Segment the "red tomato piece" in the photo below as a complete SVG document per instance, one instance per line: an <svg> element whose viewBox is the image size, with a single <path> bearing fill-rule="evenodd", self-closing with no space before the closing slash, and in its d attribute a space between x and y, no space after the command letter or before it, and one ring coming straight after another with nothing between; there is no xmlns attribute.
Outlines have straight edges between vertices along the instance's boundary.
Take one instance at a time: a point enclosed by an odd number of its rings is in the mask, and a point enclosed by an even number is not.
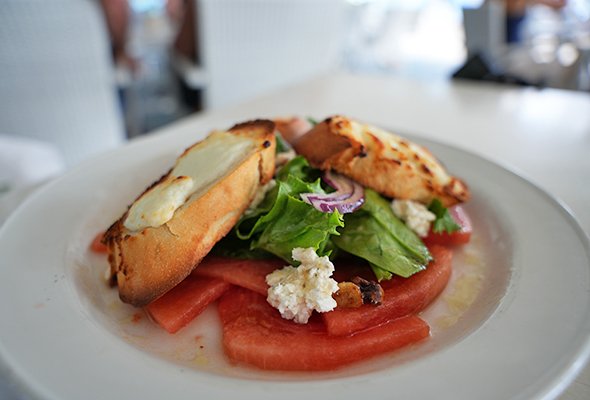
<svg viewBox="0 0 590 400"><path fill-rule="evenodd" d="M194 319L211 303L217 300L230 286L230 284L219 279L196 277L191 275L175 287L148 305L145 309L150 317L160 326L170 333L175 333Z"/></svg>
<svg viewBox="0 0 590 400"><path fill-rule="evenodd" d="M364 305L358 308L338 308L333 311L322 314L329 335L347 335L380 324L384 322L421 311L433 301L446 286L451 275L452 251L442 246L431 246L430 251L434 259L428 266L426 270L417 273L408 278L395 277L388 281L382 281L381 284L384 290L384 296L382 304L377 306L371 305Z"/></svg>
<svg viewBox="0 0 590 400"><path fill-rule="evenodd" d="M312 320L307 324L302 325L282 318L276 309L269 305L263 296L245 289L236 287L231 289L220 299L218 307L223 326L223 345L226 355L234 362L243 362L263 369L274 370L311 371L336 369L354 362L389 352L428 337L430 332L429 327L425 322L416 316L409 316L394 320L352 335L335 337L327 334L320 319Z"/></svg>
<svg viewBox="0 0 590 400"><path fill-rule="evenodd" d="M453 218L461 228L457 231L450 233L445 232L435 233L431 229L427 237L423 241L428 246L436 244L447 246L461 245L469 242L472 234L472 224L470 218L463 207L458 205L449 208L449 212Z"/></svg>
<svg viewBox="0 0 590 400"><path fill-rule="evenodd" d="M104 232L99 232L93 239L90 245L90 249L94 252L97 253L101 253L105 254L108 253L108 249L106 245L102 242L102 240L104 236Z"/></svg>
<svg viewBox="0 0 590 400"><path fill-rule="evenodd" d="M267 275L277 269L288 264L284 261L279 259L257 260L246 260L209 256L202 261L192 273L194 275L221 279L229 283L246 288L266 296L268 287L265 279Z"/></svg>

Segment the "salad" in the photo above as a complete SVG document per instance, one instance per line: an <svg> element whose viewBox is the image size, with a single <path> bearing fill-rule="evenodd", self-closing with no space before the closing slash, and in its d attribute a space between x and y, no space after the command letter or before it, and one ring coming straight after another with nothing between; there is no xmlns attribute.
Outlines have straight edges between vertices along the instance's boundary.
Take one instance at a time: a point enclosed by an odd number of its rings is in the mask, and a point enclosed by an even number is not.
<svg viewBox="0 0 590 400"><path fill-rule="evenodd" d="M223 351L232 362L248 364L262 369L307 371L336 369L425 340L430 336L430 327L419 315L444 289L451 277L453 248L469 242L472 228L469 217L458 201L450 205L448 198L433 196L428 202L392 197L375 188L371 181L357 179L336 163L326 168L326 162L298 149L297 143L318 125L299 119L278 122L275 176L260 191L237 223L185 280L143 309L154 322L172 334L187 326L209 306L216 304L223 328ZM90 247L97 252L106 252L99 235ZM372 154L373 148L368 144L362 151ZM328 119L319 124L330 124Z"/></svg>

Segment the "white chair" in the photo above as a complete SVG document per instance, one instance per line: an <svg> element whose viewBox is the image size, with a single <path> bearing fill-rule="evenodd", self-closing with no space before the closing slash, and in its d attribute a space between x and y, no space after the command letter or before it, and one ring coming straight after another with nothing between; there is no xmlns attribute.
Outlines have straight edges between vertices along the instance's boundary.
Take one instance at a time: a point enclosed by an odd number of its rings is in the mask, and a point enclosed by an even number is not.
<svg viewBox="0 0 590 400"><path fill-rule="evenodd" d="M199 56L202 61L201 65L196 65L183 58L176 58L176 67L187 84L194 89L204 89L204 108L216 108L240 102L272 90L308 79L316 75L329 72L339 66L345 36L346 1L342 0L195 0L195 7Z"/></svg>
<svg viewBox="0 0 590 400"><path fill-rule="evenodd" d="M71 166L94 154L113 148L123 142L125 137L122 113L117 95L110 52L110 44L99 2L90 0L2 0L0 7L0 133L30 137L54 143L61 151L67 164Z"/></svg>

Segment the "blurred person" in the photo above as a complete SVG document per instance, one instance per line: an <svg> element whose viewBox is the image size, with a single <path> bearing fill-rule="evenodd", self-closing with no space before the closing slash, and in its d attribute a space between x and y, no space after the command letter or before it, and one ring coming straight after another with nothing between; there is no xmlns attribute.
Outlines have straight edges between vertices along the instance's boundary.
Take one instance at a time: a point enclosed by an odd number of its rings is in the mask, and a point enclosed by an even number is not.
<svg viewBox="0 0 590 400"><path fill-rule="evenodd" d="M196 39L195 2L194 0L176 0L177 7L176 12L171 14L176 17L179 24L179 28L173 44L174 49L177 53L198 64L199 62L199 53L197 49L198 44Z"/></svg>
<svg viewBox="0 0 590 400"><path fill-rule="evenodd" d="M172 48L175 54L190 61L192 64L201 65L201 58L199 46L197 23L197 12L195 4L195 0L168 0L167 8L170 16L175 19L178 25L177 33L172 44ZM199 111L203 109L203 104L202 91L189 87L181 76L177 76L177 80L180 88L183 102L190 110Z"/></svg>
<svg viewBox="0 0 590 400"><path fill-rule="evenodd" d="M134 74L138 71L139 67L138 61L128 53L127 46L131 17L131 11L128 0L99 0L104 14L107 27L110 37L113 56L115 65L122 67Z"/></svg>

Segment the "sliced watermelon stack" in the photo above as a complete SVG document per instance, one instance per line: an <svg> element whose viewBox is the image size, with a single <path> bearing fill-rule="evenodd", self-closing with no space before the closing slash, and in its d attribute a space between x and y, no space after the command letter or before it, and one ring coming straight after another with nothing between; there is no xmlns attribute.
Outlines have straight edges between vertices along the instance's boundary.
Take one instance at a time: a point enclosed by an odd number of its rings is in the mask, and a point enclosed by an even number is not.
<svg viewBox="0 0 590 400"><path fill-rule="evenodd" d="M314 316L308 324L299 324L282 318L277 310L266 302L266 275L285 264L280 260L240 260L211 257L206 258L186 280L145 308L154 321L170 333L174 333L191 322L210 304L218 300L218 309L223 327L223 344L226 355L233 362L250 364L263 369L308 371L329 370L395 350L428 337L431 329L417 314L432 302L446 286L451 274L452 250L436 245L429 248L434 259L425 271L420 272L407 279L397 278L383 283L385 295L381 306L365 305L358 308L340 309Z"/></svg>

